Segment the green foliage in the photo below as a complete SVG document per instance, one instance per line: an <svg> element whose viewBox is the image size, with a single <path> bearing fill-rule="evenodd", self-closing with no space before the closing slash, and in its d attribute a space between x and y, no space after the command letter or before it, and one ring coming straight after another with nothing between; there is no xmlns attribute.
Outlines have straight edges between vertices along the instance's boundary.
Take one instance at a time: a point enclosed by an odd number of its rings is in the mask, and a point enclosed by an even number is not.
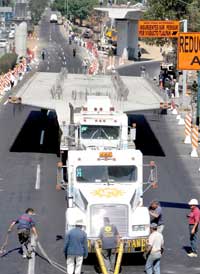
<svg viewBox="0 0 200 274"><path fill-rule="evenodd" d="M199 32L200 30L200 1L198 0L193 0L191 4L187 6L188 23L188 31L197 32Z"/></svg>
<svg viewBox="0 0 200 274"><path fill-rule="evenodd" d="M93 7L97 5L98 4L98 0L55 0L52 6L52 9L57 10L59 10L63 15L67 15L67 10L68 12L68 16L72 16L74 18L84 19L88 17L91 13L93 9Z"/></svg>
<svg viewBox="0 0 200 274"><path fill-rule="evenodd" d="M31 12L31 14L32 20L35 25L38 23L45 8L46 7L47 7L49 1L47 0L30 0L29 3L29 8Z"/></svg>
<svg viewBox="0 0 200 274"><path fill-rule="evenodd" d="M16 64L17 58L18 57L16 53L7 53L3 55L0 59L0 74L2 73L6 73L10 70L8 69L13 69Z"/></svg>
<svg viewBox="0 0 200 274"><path fill-rule="evenodd" d="M187 8L190 3L192 3L192 0L184 0L186 1L178 0L164 0L160 1L156 0L149 0L148 3L148 10L146 14L145 13L145 18L159 20L166 20L164 19L173 20L180 20L186 18L187 14Z"/></svg>

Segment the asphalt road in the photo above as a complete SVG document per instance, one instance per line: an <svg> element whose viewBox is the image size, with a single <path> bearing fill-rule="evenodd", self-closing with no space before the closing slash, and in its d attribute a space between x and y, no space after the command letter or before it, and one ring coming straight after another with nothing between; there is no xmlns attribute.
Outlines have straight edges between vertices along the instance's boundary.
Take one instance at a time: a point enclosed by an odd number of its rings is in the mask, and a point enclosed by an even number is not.
<svg viewBox="0 0 200 274"><path fill-rule="evenodd" d="M1 210L0 235L0 241L3 242L6 230L10 222L17 217L28 207L36 208L36 214L35 218L38 225L40 242L51 259L64 265L63 248L64 243L62 238L64 234L66 205L64 192L55 192L58 139L58 129L54 113L50 112L44 118L37 108L25 107L15 107L9 104L0 104L0 206ZM137 148L142 150L144 157L144 162L147 163L151 160L155 160L158 167L159 188L144 193L144 199L146 206L154 197L160 201L163 208L165 223L164 237L165 241L165 251L161 264L161 273L200 274L199 258L188 258L185 250L189 243L189 239L186 215L188 211L187 203L189 199L199 197L199 168L200 162L189 157L190 147L183 144L183 128L177 126L177 121L173 115L159 115L155 112L129 114L129 123L137 122ZM71 54L72 48L64 43L64 39L58 32L57 26L47 23L47 16L41 24L41 43L47 50L49 58L40 62L39 71L59 71L64 61L63 56L69 57L69 67L78 70L80 63L79 58L73 58ZM16 238L16 234L12 233L9 239L7 250L0 259L0 268L2 274L32 274L29 261L22 259L19 253L19 245ZM123 256L122 273L140 274L144 273L144 260L138 256ZM35 267L35 274L56 274L60 272L51 266L44 258L37 248ZM94 272L94 258L91 258L88 264L84 265L83 271L89 274ZM59 47L61 42L64 53L59 60L58 56L63 51ZM49 42L50 30L53 41ZM154 74L153 67L149 71ZM44 130L44 138L41 137ZM145 177L149 174L145 171ZM59 53L55 50L59 48Z"/></svg>
<svg viewBox="0 0 200 274"><path fill-rule="evenodd" d="M37 222L40 236L40 241L50 258L64 265L63 251L63 237L65 224L65 205L64 192L55 192L57 152L57 127L55 119L55 114L51 112L44 118L38 110L27 107L19 108L8 104L1 106L0 111L1 140L0 147L0 195L1 219L0 228L2 241L9 222L18 216L28 206L35 207L37 214L35 218ZM198 160L191 160L189 154L190 148L181 143L183 130L180 128L174 131L176 120L174 116L168 115L159 116L157 113L148 112L129 115L129 123L137 122L137 139L136 146L144 153L144 162L148 163L152 159L156 161L158 168L159 188L144 193L144 200L146 205L155 198L161 201L164 213L165 225L164 235L165 239L165 253L162 260L162 273L191 273L198 274L200 270L198 259L187 258L185 247L189 245L186 215L188 211L187 202L192 197L198 197L199 191ZM18 273L28 273L28 261L22 259L19 253L16 236L13 232L10 237L7 251L0 261L1 268L5 274ZM140 256L124 256L122 273L144 273L144 262ZM35 274L60 273L46 262L37 248ZM84 272L89 274L94 272L94 257L84 267ZM45 130L44 140L41 145L41 130ZM38 184L38 165L40 170ZM145 179L148 173L144 171Z"/></svg>
<svg viewBox="0 0 200 274"><path fill-rule="evenodd" d="M40 58L39 71L44 72L60 72L62 67L67 67L69 73L81 73L81 61L80 57L81 52L81 48L75 44L69 45L68 40L65 33L60 33L60 26L54 23L49 23L50 13L51 12L47 11L42 20L40 24L39 41L39 50L38 54ZM41 52L44 48L45 52L44 62L41 57ZM73 56L73 49L76 49L76 57Z"/></svg>
<svg viewBox="0 0 200 274"><path fill-rule="evenodd" d="M152 60L153 61L147 61L143 60L139 62L133 62L135 63L124 66L121 66L121 67L117 69L120 74L120 75L131 76L141 76L141 71L142 67L145 68L145 74L148 79L153 80L155 76L157 80L160 72L160 63L161 62Z"/></svg>

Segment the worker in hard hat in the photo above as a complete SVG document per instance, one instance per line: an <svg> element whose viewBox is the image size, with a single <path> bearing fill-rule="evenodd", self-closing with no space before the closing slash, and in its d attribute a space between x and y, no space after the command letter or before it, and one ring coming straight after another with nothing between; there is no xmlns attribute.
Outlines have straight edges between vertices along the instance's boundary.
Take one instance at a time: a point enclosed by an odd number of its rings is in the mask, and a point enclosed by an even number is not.
<svg viewBox="0 0 200 274"><path fill-rule="evenodd" d="M10 225L8 229L8 233L12 232L13 227L17 224L17 230L19 241L21 245L22 251L22 257L25 258L31 258L31 254L33 250L31 246L31 242L30 235L31 237L31 232L34 234L35 238L38 238L38 234L35 225L35 223L32 216L36 213L35 212L34 210L35 209L29 208L25 211L25 213L21 215L18 219L13 221Z"/></svg>
<svg viewBox="0 0 200 274"><path fill-rule="evenodd" d="M189 257L198 257L197 252L197 237L198 227L200 220L200 211L198 207L198 200L196 199L191 199L188 204L189 204L191 210L189 214L187 215L188 219L190 236L191 252L189 253L188 254Z"/></svg>
<svg viewBox="0 0 200 274"><path fill-rule="evenodd" d="M87 258L88 254L87 236L85 232L82 229L84 225L83 220L77 220L75 224L75 228L73 228L67 232L65 239L65 243L64 252L66 258L67 268L67 273L69 274L73 274L73 273L77 274L81 274L81 270L84 257L85 258Z"/></svg>
<svg viewBox="0 0 200 274"><path fill-rule="evenodd" d="M104 261L106 267L108 272L110 273L114 272L116 256L116 251L118 244L119 238L119 234L117 229L116 226L110 223L110 219L108 217L104 217L104 225L101 229L100 231L99 238L101 239L102 245L102 253Z"/></svg>

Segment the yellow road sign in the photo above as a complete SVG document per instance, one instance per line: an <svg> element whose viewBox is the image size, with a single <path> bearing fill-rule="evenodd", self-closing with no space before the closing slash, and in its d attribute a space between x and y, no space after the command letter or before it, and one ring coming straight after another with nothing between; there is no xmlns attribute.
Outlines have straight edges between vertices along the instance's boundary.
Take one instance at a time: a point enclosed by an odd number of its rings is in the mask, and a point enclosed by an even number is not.
<svg viewBox="0 0 200 274"><path fill-rule="evenodd" d="M161 20L158 21L154 20L150 20L148 21L144 20L140 20L138 23L138 36L144 38L150 37L153 38L162 38L160 37L174 38L178 37L180 27L180 23L179 21Z"/></svg>
<svg viewBox="0 0 200 274"><path fill-rule="evenodd" d="M178 69L181 70L200 70L200 33L196 32L191 33L187 32L185 33L180 33L178 41Z"/></svg>

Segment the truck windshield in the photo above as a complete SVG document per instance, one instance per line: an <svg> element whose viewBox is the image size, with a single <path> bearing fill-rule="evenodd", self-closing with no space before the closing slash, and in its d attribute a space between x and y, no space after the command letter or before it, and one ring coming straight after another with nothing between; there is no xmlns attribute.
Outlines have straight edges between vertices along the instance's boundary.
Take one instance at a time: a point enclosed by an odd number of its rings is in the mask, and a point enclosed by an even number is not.
<svg viewBox="0 0 200 274"><path fill-rule="evenodd" d="M81 128L81 138L84 139L106 139L111 140L118 139L120 130L119 126L114 126L96 125L82 125Z"/></svg>
<svg viewBox="0 0 200 274"><path fill-rule="evenodd" d="M121 183L128 182L136 182L137 178L137 167L135 166L78 166L76 169L76 178L78 182L99 183L104 182L102 183L108 182L112 183L113 182L117 182Z"/></svg>

